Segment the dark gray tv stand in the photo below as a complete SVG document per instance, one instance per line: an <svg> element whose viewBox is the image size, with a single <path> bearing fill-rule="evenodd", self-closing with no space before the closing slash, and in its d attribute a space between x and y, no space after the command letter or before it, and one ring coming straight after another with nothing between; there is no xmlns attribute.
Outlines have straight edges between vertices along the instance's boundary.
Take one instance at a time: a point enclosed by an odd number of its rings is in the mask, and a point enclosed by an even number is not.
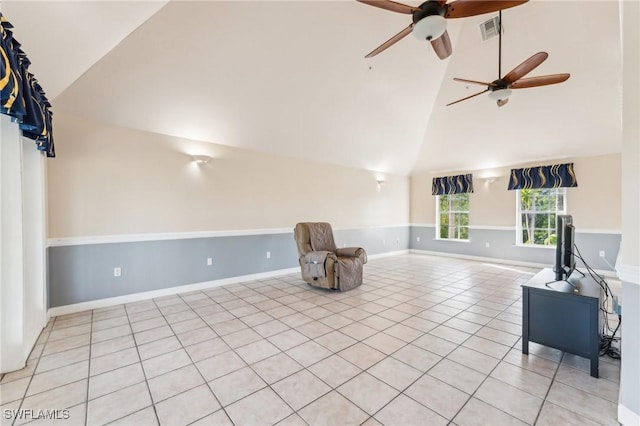
<svg viewBox="0 0 640 426"><path fill-rule="evenodd" d="M555 273L547 267L522 285L523 295L522 353L527 354L530 341L590 359L591 366L590 371L592 377L599 377L600 323L601 316L599 308L601 300L601 289L598 283L589 276L583 277L576 272L568 279L577 289L565 281L555 281Z"/></svg>

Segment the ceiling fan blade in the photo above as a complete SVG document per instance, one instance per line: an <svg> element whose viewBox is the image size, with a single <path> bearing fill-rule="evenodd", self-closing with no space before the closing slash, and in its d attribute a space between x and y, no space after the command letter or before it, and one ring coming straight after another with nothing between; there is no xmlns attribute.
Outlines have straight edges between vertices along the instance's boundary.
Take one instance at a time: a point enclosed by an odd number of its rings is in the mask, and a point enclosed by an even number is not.
<svg viewBox="0 0 640 426"><path fill-rule="evenodd" d="M365 56L365 58L369 58L374 56L385 50L406 36L411 33L414 24L412 23L407 27L381 45Z"/></svg>
<svg viewBox="0 0 640 426"><path fill-rule="evenodd" d="M508 103L509 99L510 98L504 98L506 99L501 99L496 101L497 106L500 107L501 107Z"/></svg>
<svg viewBox="0 0 640 426"><path fill-rule="evenodd" d="M502 78L506 83L511 84L523 77L537 67L548 58L548 53L544 52L538 52L523 62L515 68Z"/></svg>
<svg viewBox="0 0 640 426"><path fill-rule="evenodd" d="M509 86L513 89L518 89L534 87L555 84L563 82L567 80L571 75L567 73L562 74L558 74L541 76L522 79L516 81Z"/></svg>
<svg viewBox="0 0 640 426"><path fill-rule="evenodd" d="M464 82L474 84L488 86L495 87L496 85L497 84L491 83L483 82L472 80L457 78L453 78L454 81Z"/></svg>
<svg viewBox="0 0 640 426"><path fill-rule="evenodd" d="M458 18L474 16L497 11L521 5L527 2L529 0L458 0L451 3L447 4L447 9L445 13L445 18Z"/></svg>
<svg viewBox="0 0 640 426"><path fill-rule="evenodd" d="M445 106L449 106L466 100L482 94L490 90L488 89L485 90L480 92L464 98L458 100L450 103Z"/></svg>
<svg viewBox="0 0 640 426"><path fill-rule="evenodd" d="M434 40L431 40L431 44L435 52L440 59L444 59L448 57L452 54L452 48L450 39L447 30L438 38Z"/></svg>
<svg viewBox="0 0 640 426"><path fill-rule="evenodd" d="M407 14L412 14L414 11L419 10L417 7L410 6L400 3L395 2L390 0L356 0L362 3L388 10L400 13Z"/></svg>

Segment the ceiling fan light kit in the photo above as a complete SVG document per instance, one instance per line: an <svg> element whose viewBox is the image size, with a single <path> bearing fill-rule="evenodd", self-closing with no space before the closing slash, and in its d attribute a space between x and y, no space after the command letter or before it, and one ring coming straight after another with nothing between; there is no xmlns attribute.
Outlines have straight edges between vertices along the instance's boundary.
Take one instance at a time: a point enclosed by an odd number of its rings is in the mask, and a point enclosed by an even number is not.
<svg viewBox="0 0 640 426"><path fill-rule="evenodd" d="M431 41L440 38L446 30L447 23L445 18L439 15L432 15L424 18L415 23L412 32L417 39Z"/></svg>
<svg viewBox="0 0 640 426"><path fill-rule="evenodd" d="M512 91L512 90L505 88L503 89L499 89L492 91L490 91L488 97L493 101L501 101L507 99L511 95Z"/></svg>

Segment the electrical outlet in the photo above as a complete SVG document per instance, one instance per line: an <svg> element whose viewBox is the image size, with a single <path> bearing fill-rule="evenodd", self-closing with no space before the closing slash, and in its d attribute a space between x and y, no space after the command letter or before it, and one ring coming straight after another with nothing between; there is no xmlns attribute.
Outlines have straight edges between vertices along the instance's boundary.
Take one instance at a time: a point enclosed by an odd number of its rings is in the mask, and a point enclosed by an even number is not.
<svg viewBox="0 0 640 426"><path fill-rule="evenodd" d="M212 266L213 262L212 263L212 258L210 257L208 258L207 259L207 264L208 266Z"/></svg>
<svg viewBox="0 0 640 426"><path fill-rule="evenodd" d="M266 258L269 259L271 258L271 253L272 252L268 251L266 253Z"/></svg>
<svg viewBox="0 0 640 426"><path fill-rule="evenodd" d="M488 242L486 242L485 245L486 248L490 248L490 243Z"/></svg>
<svg viewBox="0 0 640 426"><path fill-rule="evenodd" d="M343 243L343 248L347 247L346 246L346 243Z"/></svg>
<svg viewBox="0 0 640 426"><path fill-rule="evenodd" d="M399 245L400 244L400 240L399 237L396 237L396 245Z"/></svg>
<svg viewBox="0 0 640 426"><path fill-rule="evenodd" d="M121 267L115 267L114 270L113 275L114 273L114 277L120 277L122 272L121 269Z"/></svg>
<svg viewBox="0 0 640 426"><path fill-rule="evenodd" d="M382 241L383 246L384 245L386 245L386 241L384 238Z"/></svg>
<svg viewBox="0 0 640 426"><path fill-rule="evenodd" d="M417 243L418 242L420 242L420 238L418 235L416 238Z"/></svg>
<svg viewBox="0 0 640 426"><path fill-rule="evenodd" d="M599 257L604 258L605 256L605 252L604 250L600 250L599 253Z"/></svg>

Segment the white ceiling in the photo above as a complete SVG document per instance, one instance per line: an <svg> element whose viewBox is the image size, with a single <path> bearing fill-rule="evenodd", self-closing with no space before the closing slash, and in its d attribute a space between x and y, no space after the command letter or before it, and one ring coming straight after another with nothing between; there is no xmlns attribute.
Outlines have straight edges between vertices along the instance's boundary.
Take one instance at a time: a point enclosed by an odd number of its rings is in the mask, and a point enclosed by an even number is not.
<svg viewBox="0 0 640 426"><path fill-rule="evenodd" d="M43 1L3 0L0 5L2 12L14 26L14 35L32 62L30 71L34 73L45 90L49 99L53 100L94 64L169 1L133 1L129 2L107 1ZM122 13L125 6L127 13Z"/></svg>
<svg viewBox="0 0 640 426"><path fill-rule="evenodd" d="M560 85L514 91L508 105L499 108L484 95L447 108L445 104L485 88L451 81L453 77L490 81L497 79L497 40L481 41L477 24L493 15L448 21L454 53L449 59L440 62L429 46L409 36L371 60L363 56L409 24L410 16L392 13L353 1L183 1L159 2L129 1L91 2L30 2L5 0L1 6L33 63L32 69L53 101L54 113L69 113L132 128L323 162L405 175L414 170L470 170L510 165L524 161L621 152L621 66L617 1L533 1L504 12L503 74L537 51L548 51L550 58L529 76L569 72L572 78Z"/></svg>

